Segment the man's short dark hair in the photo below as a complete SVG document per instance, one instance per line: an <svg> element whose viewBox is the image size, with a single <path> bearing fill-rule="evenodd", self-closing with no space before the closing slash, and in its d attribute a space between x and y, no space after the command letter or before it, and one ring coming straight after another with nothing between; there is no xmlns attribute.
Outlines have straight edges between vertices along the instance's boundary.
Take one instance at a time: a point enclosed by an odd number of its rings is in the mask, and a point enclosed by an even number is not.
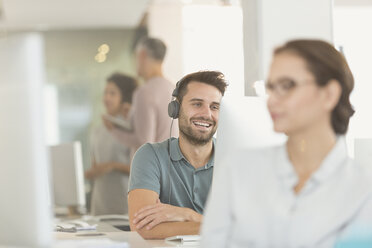
<svg viewBox="0 0 372 248"><path fill-rule="evenodd" d="M142 38L138 43L138 46L145 48L149 56L155 60L162 62L163 61L166 54L167 47L166 46L164 42L157 38L145 37L146 38Z"/></svg>
<svg viewBox="0 0 372 248"><path fill-rule="evenodd" d="M192 73L185 76L178 82L178 94L177 99L180 104L181 104L184 96L186 95L187 91L187 86L190 82L194 81L203 83L214 86L215 87L219 90L223 97L225 91L228 84L226 80L225 79L224 74L218 71L200 71L198 72Z"/></svg>
<svg viewBox="0 0 372 248"><path fill-rule="evenodd" d="M137 82L135 78L125 75L121 73L114 73L107 78L107 83L113 83L119 88L121 95L121 101L122 103L126 102L131 103L133 94L137 86Z"/></svg>

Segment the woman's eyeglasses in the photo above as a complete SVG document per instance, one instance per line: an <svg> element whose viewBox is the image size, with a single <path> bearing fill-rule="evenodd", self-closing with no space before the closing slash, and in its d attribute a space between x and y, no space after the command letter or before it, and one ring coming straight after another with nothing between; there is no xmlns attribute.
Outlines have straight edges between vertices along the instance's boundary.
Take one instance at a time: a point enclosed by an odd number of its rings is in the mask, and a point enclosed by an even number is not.
<svg viewBox="0 0 372 248"><path fill-rule="evenodd" d="M285 78L287 79L282 79L277 82L278 83L266 82L265 86L267 95L270 95L274 93L278 96L282 97L286 96L296 88L301 86L308 85L308 83L313 82L311 81L304 81L306 82L300 84L291 79L289 79Z"/></svg>

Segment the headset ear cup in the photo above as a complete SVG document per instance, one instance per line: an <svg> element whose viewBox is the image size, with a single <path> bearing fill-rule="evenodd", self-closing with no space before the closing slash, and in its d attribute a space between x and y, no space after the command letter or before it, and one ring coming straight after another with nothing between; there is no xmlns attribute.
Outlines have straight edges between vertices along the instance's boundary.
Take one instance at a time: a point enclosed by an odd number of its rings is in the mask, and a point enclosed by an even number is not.
<svg viewBox="0 0 372 248"><path fill-rule="evenodd" d="M179 117L180 105L178 101L175 101L175 102L174 106L175 104L174 119L177 119Z"/></svg>
<svg viewBox="0 0 372 248"><path fill-rule="evenodd" d="M179 109L180 107L178 101L175 100L171 101L168 105L168 114L171 118L176 119L178 118L179 113Z"/></svg>

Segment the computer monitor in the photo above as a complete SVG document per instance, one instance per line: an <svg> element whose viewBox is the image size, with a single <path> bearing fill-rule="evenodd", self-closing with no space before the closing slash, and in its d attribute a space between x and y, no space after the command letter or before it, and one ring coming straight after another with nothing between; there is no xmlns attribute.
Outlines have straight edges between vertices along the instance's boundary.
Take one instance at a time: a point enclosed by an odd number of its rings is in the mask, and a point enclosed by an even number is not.
<svg viewBox="0 0 372 248"><path fill-rule="evenodd" d="M42 90L43 74L42 55L43 47L42 36L34 33L9 35L9 37L0 39L0 123L0 231L0 246L43 247L49 247L52 242L51 207L49 203L47 188L48 182L48 167L47 150L45 146L42 112Z"/></svg>
<svg viewBox="0 0 372 248"><path fill-rule="evenodd" d="M49 146L50 153L52 181L52 186L55 206L64 207L74 207L85 206L86 203L85 198L84 181L81 143L77 141L75 142Z"/></svg>
<svg viewBox="0 0 372 248"><path fill-rule="evenodd" d="M218 125L216 146L215 163L217 168L228 164L231 157L235 150L253 149L282 144L287 140L285 135L274 132L272 122L266 106L266 101L265 97L229 97L227 96L222 99L220 110L219 125Z"/></svg>

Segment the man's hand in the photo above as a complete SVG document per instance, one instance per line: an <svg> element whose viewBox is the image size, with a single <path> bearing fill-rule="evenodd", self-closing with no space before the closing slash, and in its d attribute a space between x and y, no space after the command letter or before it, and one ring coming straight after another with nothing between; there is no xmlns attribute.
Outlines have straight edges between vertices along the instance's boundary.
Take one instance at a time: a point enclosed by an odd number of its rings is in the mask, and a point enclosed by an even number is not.
<svg viewBox="0 0 372 248"><path fill-rule="evenodd" d="M155 204L144 207L137 212L134 216L133 224L136 225L136 229L141 229L145 227L148 230L152 229L155 226L161 223L166 222L173 222L192 221L196 221L200 222L202 217L201 215L192 210L188 208L183 208L161 203L159 198Z"/></svg>

